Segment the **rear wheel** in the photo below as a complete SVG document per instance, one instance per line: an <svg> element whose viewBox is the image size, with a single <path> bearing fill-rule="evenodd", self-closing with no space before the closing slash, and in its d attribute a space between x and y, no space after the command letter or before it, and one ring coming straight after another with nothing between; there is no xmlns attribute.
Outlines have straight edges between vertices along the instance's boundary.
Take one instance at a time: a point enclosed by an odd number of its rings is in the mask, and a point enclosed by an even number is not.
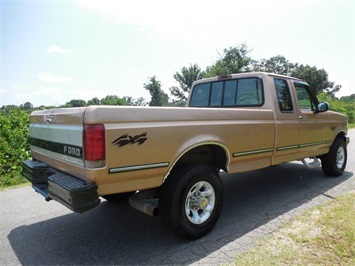
<svg viewBox="0 0 355 266"><path fill-rule="evenodd" d="M337 177L342 175L345 169L347 161L347 149L345 140L342 138L336 138L331 147L328 153L326 154L321 157L322 165L322 169L324 173L325 174L329 176Z"/></svg>
<svg viewBox="0 0 355 266"><path fill-rule="evenodd" d="M217 222L223 205L223 185L217 171L213 168L207 165L194 165L189 164L178 168L173 171L163 185L159 203L162 221L169 228L181 236L188 239L196 239L205 235L210 232Z"/></svg>

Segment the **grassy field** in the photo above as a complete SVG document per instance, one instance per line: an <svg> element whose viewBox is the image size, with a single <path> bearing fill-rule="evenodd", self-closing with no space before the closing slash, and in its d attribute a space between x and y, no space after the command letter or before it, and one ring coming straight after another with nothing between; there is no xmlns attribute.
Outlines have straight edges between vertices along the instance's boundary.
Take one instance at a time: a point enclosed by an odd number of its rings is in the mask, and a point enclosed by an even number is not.
<svg viewBox="0 0 355 266"><path fill-rule="evenodd" d="M355 265L355 191L329 201L324 205L316 207L302 215L260 242L257 247L236 257L233 265L330 265Z"/></svg>

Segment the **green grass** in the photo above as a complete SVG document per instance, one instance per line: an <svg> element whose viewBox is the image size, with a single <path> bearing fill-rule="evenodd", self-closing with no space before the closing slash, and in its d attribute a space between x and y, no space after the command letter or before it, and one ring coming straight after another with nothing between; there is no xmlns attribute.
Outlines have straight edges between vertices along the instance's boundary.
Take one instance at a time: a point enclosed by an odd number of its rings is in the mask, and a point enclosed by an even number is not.
<svg viewBox="0 0 355 266"><path fill-rule="evenodd" d="M0 187L0 192L6 190L10 189L14 189L28 186L30 185L30 182L26 182L18 185L16 185L5 187Z"/></svg>
<svg viewBox="0 0 355 266"><path fill-rule="evenodd" d="M282 228L260 242L257 247L246 253L241 254L235 258L234 265L355 265L355 192L352 192L330 201L323 205L306 212L298 218L287 224Z"/></svg>
<svg viewBox="0 0 355 266"><path fill-rule="evenodd" d="M0 188L5 188L19 185L29 183L26 179L19 174L20 173L16 174L12 173L11 175L4 175L0 176Z"/></svg>

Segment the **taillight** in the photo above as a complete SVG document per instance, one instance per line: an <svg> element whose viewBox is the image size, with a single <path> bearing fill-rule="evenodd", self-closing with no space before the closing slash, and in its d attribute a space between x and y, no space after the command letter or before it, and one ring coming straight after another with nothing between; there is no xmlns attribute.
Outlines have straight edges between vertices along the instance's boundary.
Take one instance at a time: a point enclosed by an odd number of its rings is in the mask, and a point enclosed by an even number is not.
<svg viewBox="0 0 355 266"><path fill-rule="evenodd" d="M84 156L86 162L86 166L91 167L100 167L104 165L105 161L105 129L103 124L99 124L97 125L84 125Z"/></svg>

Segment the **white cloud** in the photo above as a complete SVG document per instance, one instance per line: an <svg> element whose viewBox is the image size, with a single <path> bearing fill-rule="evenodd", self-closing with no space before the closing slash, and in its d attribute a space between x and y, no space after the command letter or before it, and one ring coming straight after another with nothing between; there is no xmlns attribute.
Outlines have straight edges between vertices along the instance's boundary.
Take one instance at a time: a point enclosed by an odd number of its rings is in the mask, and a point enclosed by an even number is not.
<svg viewBox="0 0 355 266"><path fill-rule="evenodd" d="M62 47L55 45L50 46L47 50L47 53L51 54L55 53L60 54L71 54L72 52L71 50L62 48Z"/></svg>
<svg viewBox="0 0 355 266"><path fill-rule="evenodd" d="M5 105L19 105L32 100L32 98L29 92L31 89L23 84L11 81L6 81L2 83L3 88L0 91L0 106Z"/></svg>
<svg viewBox="0 0 355 266"><path fill-rule="evenodd" d="M242 1L221 0L217 2L210 0L181 0L175 3L170 1L162 0L141 1L141 0L120 1L112 0L77 0L77 3L82 7L98 12L115 23L132 25L146 29L152 30L159 35L166 37L170 41L181 41L199 50L201 54L210 54L217 49L220 49L235 45L238 43L245 42L250 34L259 34L258 30L261 26L260 21L268 20L272 22L275 18L271 16L274 6L264 1L257 2L253 1ZM281 9L285 9L286 3L278 8L278 12L282 12Z"/></svg>
<svg viewBox="0 0 355 266"><path fill-rule="evenodd" d="M61 96L62 94L62 90L59 88L43 87L41 88L37 91L34 92L34 95L49 96Z"/></svg>
<svg viewBox="0 0 355 266"><path fill-rule="evenodd" d="M219 21L220 17L226 19L225 13L228 9L221 12L215 12L216 6L214 1L202 1L180 0L178 4L175 5L168 1L163 0L143 1L137 0L125 1L123 4L122 1L106 0L77 0L80 6L96 11L109 18L116 23L121 24L128 24L151 28L158 32L168 34L174 36L189 33L191 28L207 28L208 20L204 19L213 15L216 19L214 22Z"/></svg>
<svg viewBox="0 0 355 266"><path fill-rule="evenodd" d="M43 81L50 82L58 83L74 81L72 77L65 76L65 77L56 76L46 72L39 72L38 78Z"/></svg>

